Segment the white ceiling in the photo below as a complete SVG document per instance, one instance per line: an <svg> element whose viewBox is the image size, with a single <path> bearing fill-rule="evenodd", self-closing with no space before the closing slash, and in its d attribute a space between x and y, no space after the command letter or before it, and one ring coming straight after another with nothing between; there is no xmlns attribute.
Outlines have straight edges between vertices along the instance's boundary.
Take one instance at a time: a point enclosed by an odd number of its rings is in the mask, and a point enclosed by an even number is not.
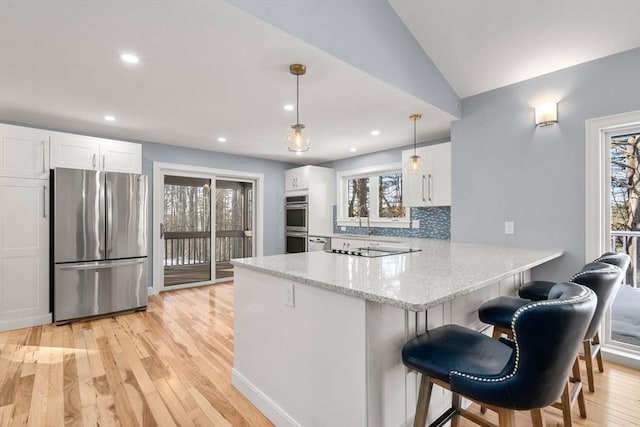
<svg viewBox="0 0 640 427"><path fill-rule="evenodd" d="M0 121L106 137L171 144L305 164L312 164L411 144L413 128L407 116L417 112L427 118L418 123L418 141L447 138L453 117L221 1L84 1L62 0L0 1L0 6ZM612 8L580 7L589 0L483 1L423 1L393 0L389 1L460 96L474 94L583 61L639 46L640 31L629 22L640 14L640 1L597 1ZM295 102L295 78L287 72L289 64L300 61L308 66L307 75L300 77L300 119L313 134L312 149L300 157L286 151L282 141L287 127L295 121L295 112L285 112L282 105ZM142 60L135 67L120 62L119 54L128 50L137 53ZM535 48L545 33L551 33L552 48ZM113 114L117 120L111 124L102 120L104 115ZM215 141L221 134L229 139L224 145ZM374 127L382 132L377 138L369 134ZM547 7L532 7L546 2Z"/></svg>
<svg viewBox="0 0 640 427"><path fill-rule="evenodd" d="M634 0L432 0L425 1L404 0L387 0L461 99L467 97L640 46L640 1Z"/></svg>

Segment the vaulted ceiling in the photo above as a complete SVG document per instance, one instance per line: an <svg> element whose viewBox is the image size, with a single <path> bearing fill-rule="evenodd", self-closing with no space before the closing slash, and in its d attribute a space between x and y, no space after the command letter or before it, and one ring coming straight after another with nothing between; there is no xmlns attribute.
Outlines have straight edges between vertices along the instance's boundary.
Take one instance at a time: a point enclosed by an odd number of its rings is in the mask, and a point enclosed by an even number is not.
<svg viewBox="0 0 640 427"><path fill-rule="evenodd" d="M346 56L324 49L322 41L266 22L229 2L217 1L31 1L0 1L0 121L113 138L169 144L305 164L332 160L410 144L413 136L409 114L421 112L426 119L419 123L419 142L447 138L451 121L458 118L454 110L443 107L409 85L397 84L416 77L396 72L384 75L362 65L372 58L357 58L365 51L352 51ZM443 82L454 96L464 97L640 45L640 33L632 18L640 15L640 1L543 0L510 2L495 0L426 1L390 0L388 9L416 44L424 63L434 64L444 77ZM282 140L286 130L295 120L295 113L283 109L284 104L295 103L295 79L288 71L289 63L300 62L308 65L308 73L300 78L300 118L312 133L312 149L300 157L287 151ZM122 52L135 52L140 58L138 65L125 64L119 57ZM264 0L300 8L309 2ZM116 116L113 122L104 121L104 115ZM374 55L377 42L365 54ZM326 26L326 37L331 37L332 27ZM381 131L379 136L370 135L373 129ZM227 142L216 141L223 135Z"/></svg>

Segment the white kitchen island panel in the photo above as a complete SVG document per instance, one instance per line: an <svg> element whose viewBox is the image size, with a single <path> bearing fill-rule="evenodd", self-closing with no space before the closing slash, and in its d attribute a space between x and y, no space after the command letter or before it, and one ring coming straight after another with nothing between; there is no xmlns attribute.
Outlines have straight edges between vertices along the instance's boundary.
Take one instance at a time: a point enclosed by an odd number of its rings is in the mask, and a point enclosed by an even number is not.
<svg viewBox="0 0 640 427"><path fill-rule="evenodd" d="M401 347L416 335L445 324L454 323L490 333L490 328L478 321L477 308L486 300L502 295L512 295L524 281L530 280L530 269L562 255L562 251L520 249L446 242L429 239L407 239L403 243L422 251L375 258L320 252L293 254L233 260L235 268L234 363L232 383L277 426L334 427L375 427L412 425L419 385L419 375L405 368L401 359ZM427 421L433 421L450 406L450 394L435 386Z"/></svg>
<svg viewBox="0 0 640 427"><path fill-rule="evenodd" d="M292 282L243 268L235 270L234 303L234 353L233 384L277 425L325 426L334 425L337 419L345 426L366 426L366 304L365 300L338 294L327 290L298 283L294 284L294 307L287 306L287 288Z"/></svg>

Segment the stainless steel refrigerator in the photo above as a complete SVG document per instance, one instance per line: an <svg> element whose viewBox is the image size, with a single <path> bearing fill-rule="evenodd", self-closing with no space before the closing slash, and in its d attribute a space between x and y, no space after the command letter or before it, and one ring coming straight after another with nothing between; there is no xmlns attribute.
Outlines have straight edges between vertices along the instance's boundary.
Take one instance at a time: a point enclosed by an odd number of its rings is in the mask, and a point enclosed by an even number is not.
<svg viewBox="0 0 640 427"><path fill-rule="evenodd" d="M64 323L75 319L135 309L144 309L147 304L147 176L141 175L57 168L53 172L53 214L52 241L54 277L53 288L53 315L55 323Z"/></svg>

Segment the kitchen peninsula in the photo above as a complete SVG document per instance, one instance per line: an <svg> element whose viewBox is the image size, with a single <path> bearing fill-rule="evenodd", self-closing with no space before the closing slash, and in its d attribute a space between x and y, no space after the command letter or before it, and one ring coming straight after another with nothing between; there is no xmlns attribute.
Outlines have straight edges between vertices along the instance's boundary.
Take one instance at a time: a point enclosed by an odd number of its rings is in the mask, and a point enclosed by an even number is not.
<svg viewBox="0 0 640 427"><path fill-rule="evenodd" d="M535 250L460 243L431 239L406 239L393 244L419 251L372 258L324 252L313 252L234 260L235 271L234 352L233 384L277 425L305 426L401 426L412 421L420 378L402 365L400 351L406 341L422 331L449 323L455 323L481 330L484 326L477 320L477 308L482 302L500 295L514 294L519 286L530 278L530 269L563 255L559 250ZM429 422L448 406L446 392L434 389Z"/></svg>

